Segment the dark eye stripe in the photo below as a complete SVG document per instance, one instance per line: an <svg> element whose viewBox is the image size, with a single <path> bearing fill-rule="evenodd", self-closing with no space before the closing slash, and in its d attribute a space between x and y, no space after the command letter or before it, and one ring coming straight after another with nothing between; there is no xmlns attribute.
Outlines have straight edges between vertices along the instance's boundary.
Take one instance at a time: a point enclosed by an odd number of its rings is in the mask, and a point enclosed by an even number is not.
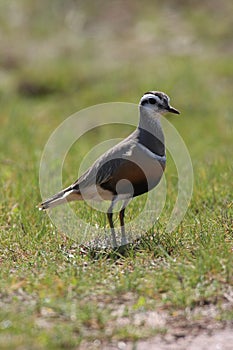
<svg viewBox="0 0 233 350"><path fill-rule="evenodd" d="M143 100L141 103L142 106L148 103L148 100Z"/></svg>
<svg viewBox="0 0 233 350"><path fill-rule="evenodd" d="M155 104L156 102L157 101L153 98L149 98L149 103L151 104Z"/></svg>

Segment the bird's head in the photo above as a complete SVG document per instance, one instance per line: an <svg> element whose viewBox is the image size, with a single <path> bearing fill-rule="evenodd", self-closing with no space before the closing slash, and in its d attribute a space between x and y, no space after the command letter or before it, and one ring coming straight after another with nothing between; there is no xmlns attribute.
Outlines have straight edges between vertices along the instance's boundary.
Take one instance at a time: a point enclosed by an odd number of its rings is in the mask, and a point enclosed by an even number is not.
<svg viewBox="0 0 233 350"><path fill-rule="evenodd" d="M165 93L156 91L149 91L144 94L141 99L139 105L140 109L144 110L145 111L152 112L160 114L163 114L169 112L177 114L181 113L176 109L170 105L170 98Z"/></svg>

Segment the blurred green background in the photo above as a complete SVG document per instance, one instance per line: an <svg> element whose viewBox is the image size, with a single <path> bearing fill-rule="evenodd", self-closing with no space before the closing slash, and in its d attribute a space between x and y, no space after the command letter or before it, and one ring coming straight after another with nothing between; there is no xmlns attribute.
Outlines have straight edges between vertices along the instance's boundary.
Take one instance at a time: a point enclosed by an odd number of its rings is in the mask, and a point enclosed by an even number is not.
<svg viewBox="0 0 233 350"><path fill-rule="evenodd" d="M1 144L1 157L7 168L6 172L11 172L9 162L26 167L28 162L32 167L32 157L37 163L45 143L56 126L71 114L83 108L98 103L117 101L138 103L139 99L144 92L153 89L164 91L170 95L174 105L181 110L182 119L171 118L189 148L195 166L196 161L212 162L230 153L229 143L232 136L232 15L232 2L225 0L220 3L216 1L172 1L154 2L146 1L142 4L138 1L49 1L0 1L0 19L1 29L0 36L1 50L0 54ZM124 137L128 132L121 131L118 137Z"/></svg>
<svg viewBox="0 0 233 350"><path fill-rule="evenodd" d="M1 349L11 349L20 346L39 348L72 348L85 339L100 338L135 339L144 336L135 327L122 329L115 325L106 336L105 329L109 321L115 322L111 312L125 293L131 293L132 302L127 305L127 316L137 312L137 298L143 297L143 308L154 309L160 302L169 308L176 307L185 308L206 301L220 300L232 281L232 210L233 102L232 95L233 73L232 54L233 2L229 0L102 1L22 0L14 1L0 0L0 106L1 240L1 315L0 327L3 334L0 338ZM45 144L53 130L72 113L95 104L116 101L137 103L144 92L152 89L167 92L174 106L182 112L180 118L167 117L175 126L186 143L193 162L195 182L193 198L184 222L173 235L168 236L162 231L166 224L167 211L163 214L159 228L161 235L143 249L140 258L122 261L119 270L112 272L112 265L104 260L92 266L92 259L68 252L72 244L65 235L56 232L46 215L41 215L35 207L40 200L38 176L40 158ZM67 158L64 169L64 181L67 185L76 178L78 167L84 154L95 144L106 138L126 136L130 130L110 128L90 135ZM174 167L171 160L167 167L168 199L174 197ZM87 220L104 220L100 214L88 211L80 204ZM147 265L148 257L156 266L158 257L166 260L166 264L152 273L152 267ZM78 315L63 319L75 300ZM82 301L89 293L94 304L88 308ZM104 312L95 299L105 300ZM116 283L116 290L107 291L107 286ZM78 275L71 269L71 265L77 269ZM22 334L27 334L26 344ZM94 330L93 338L88 334Z"/></svg>

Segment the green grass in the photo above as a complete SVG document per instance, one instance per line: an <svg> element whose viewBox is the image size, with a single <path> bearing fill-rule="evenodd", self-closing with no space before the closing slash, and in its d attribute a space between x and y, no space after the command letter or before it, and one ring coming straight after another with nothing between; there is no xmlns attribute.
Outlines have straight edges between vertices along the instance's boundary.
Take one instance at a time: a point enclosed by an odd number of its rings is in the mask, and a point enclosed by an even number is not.
<svg viewBox="0 0 233 350"><path fill-rule="evenodd" d="M53 12L46 12L42 6L34 6L28 1L21 1L19 7L19 13L39 14L36 21L22 19L11 24L1 14L1 26L13 45L12 51L5 45L0 55L1 146L0 163L1 206L0 229L1 234L0 253L0 349L75 349L81 344L90 345L93 341L100 342L135 341L160 333L168 333L172 323L156 324L148 322L151 312L172 316L175 323L181 313L188 323L192 323L192 310L212 305L217 309L214 321L225 323L232 319L232 229L233 210L232 159L233 105L231 93L232 75L232 60L229 43L231 17L227 14L231 5L226 1L222 2L218 12L211 8L210 3L182 6L176 1L174 6L168 1L154 13L136 2L129 2L128 19L122 19L122 32L105 7L92 8L89 2L81 7L84 24L76 31L82 31L74 45L73 32L66 26L62 27L65 13L72 20L71 4L65 8L53 1ZM78 110L99 103L117 101L137 103L142 93L149 89L165 90L171 97L172 102L182 113L181 118L169 117L186 143L193 162L195 183L192 200L184 220L173 233L166 233L165 227L176 198L177 173L170 157L166 171L167 201L158 223L136 245L132 245L126 253L89 251L70 239L65 232L59 232L44 213L39 212L36 206L41 201L38 180L40 158L46 141L55 128L67 117ZM97 143L112 137L124 137L128 132L124 127L116 129L109 127L83 137L70 151L64 165L64 185L74 180L83 156ZM82 203L71 205L88 222L107 225L106 217ZM139 211L145 200L143 196L134 200L127 209L127 222ZM39 47L49 39L48 54L46 50L36 58L31 54L37 43ZM187 46L173 49L174 39L180 40L184 32L189 36ZM99 52L97 43L104 48L101 36L106 38L106 52ZM10 9L5 1L2 6L12 21ZM176 27L169 27L169 20L179 19ZM140 38L139 27L144 33ZM200 312L200 319L206 317ZM213 10L214 17L208 15ZM214 31L208 29L214 25Z"/></svg>

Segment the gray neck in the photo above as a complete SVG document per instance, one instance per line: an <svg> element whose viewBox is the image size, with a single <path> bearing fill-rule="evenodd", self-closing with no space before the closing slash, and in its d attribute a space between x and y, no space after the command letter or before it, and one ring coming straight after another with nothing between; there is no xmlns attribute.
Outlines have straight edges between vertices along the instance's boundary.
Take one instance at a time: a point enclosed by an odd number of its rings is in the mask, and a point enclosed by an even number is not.
<svg viewBox="0 0 233 350"><path fill-rule="evenodd" d="M156 114L145 108L141 107L140 108L140 117L139 121L138 130L137 128L139 142L141 143L149 149L154 153L158 155L163 156L165 155L164 136L160 119L160 113Z"/></svg>

